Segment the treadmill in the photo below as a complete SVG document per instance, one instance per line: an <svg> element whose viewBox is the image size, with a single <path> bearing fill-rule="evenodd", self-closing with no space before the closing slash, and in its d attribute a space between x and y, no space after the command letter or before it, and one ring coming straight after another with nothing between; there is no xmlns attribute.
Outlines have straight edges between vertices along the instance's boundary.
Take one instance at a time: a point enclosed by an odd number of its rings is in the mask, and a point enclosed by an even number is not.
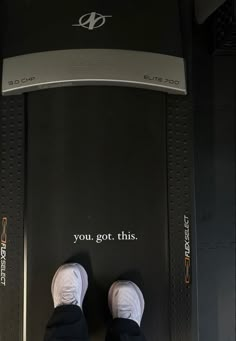
<svg viewBox="0 0 236 341"><path fill-rule="evenodd" d="M46 324L53 310L50 287L54 272L61 264L72 261L84 264L89 276L89 288L86 296L84 310L88 323L92 341L102 340L110 317L107 306L107 290L115 279L130 279L137 283L143 291L146 303L142 329L148 340L182 341L194 340L193 318L194 266L192 259L194 225L192 153L192 108L190 71L191 39L191 13L177 1L153 2L118 2L89 0L53 1L13 1L3 1L3 30L1 47L2 63L2 95L0 101L1 129L1 178L0 209L2 222L0 308L0 340L42 341Z"/></svg>

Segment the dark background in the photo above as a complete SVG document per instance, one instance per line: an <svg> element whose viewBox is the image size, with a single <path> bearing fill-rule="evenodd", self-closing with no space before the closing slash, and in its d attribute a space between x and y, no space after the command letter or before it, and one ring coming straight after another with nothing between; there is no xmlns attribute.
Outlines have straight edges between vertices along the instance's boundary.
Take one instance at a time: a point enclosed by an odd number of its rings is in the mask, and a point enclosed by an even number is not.
<svg viewBox="0 0 236 341"><path fill-rule="evenodd" d="M215 23L222 22L222 15L210 18L201 26L195 25L193 38L194 46L193 60L194 70L193 78L194 82L195 124L195 180L196 202L196 228L197 236L198 316L199 327L198 334L200 341L214 340L221 341L235 341L235 335L235 193L235 127L236 105L236 58L233 54L233 44L227 46L224 50L224 40L220 47L215 45L216 38ZM228 26L227 35L231 35L232 29Z"/></svg>

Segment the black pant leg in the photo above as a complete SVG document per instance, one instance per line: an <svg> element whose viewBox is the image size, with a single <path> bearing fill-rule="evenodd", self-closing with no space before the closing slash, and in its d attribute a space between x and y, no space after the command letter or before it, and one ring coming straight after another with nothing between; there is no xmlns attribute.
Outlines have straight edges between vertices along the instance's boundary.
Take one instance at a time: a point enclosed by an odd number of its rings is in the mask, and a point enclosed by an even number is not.
<svg viewBox="0 0 236 341"><path fill-rule="evenodd" d="M88 330L86 321L82 311L78 306L72 305L64 305L56 308L52 316L47 325L46 330L44 341L63 341L61 340L70 341L88 341Z"/></svg>
<svg viewBox="0 0 236 341"><path fill-rule="evenodd" d="M115 319L114 319L111 325L108 329L106 337L106 341L146 341L145 337L144 337L138 324L132 320L128 319L119 318Z"/></svg>

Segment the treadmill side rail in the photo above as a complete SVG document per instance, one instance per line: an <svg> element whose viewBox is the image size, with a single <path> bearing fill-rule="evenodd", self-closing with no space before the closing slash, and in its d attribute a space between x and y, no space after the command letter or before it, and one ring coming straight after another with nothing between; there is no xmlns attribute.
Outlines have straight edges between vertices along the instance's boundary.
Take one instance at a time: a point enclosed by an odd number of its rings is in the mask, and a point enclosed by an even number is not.
<svg viewBox="0 0 236 341"><path fill-rule="evenodd" d="M61 50L36 53L7 58L3 59L3 68L2 91L2 95L14 95L37 90L50 88L79 85L114 85L138 87L165 92L173 94L186 95L185 67L183 58L160 54L146 52L109 49L79 49L75 50Z"/></svg>

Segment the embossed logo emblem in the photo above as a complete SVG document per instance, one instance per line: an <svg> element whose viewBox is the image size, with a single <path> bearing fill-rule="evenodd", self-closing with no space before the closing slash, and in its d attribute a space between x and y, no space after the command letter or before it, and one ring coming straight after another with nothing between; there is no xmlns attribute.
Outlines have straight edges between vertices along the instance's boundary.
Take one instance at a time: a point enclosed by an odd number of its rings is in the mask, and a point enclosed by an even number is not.
<svg viewBox="0 0 236 341"><path fill-rule="evenodd" d="M79 20L77 24L73 24L72 26L82 27L87 29L89 30L93 30L102 27L106 22L106 18L113 17L110 15L103 15L95 12L91 12L83 15L79 18Z"/></svg>
<svg viewBox="0 0 236 341"><path fill-rule="evenodd" d="M7 217L3 217L2 220L2 227L1 242L0 246L1 264L1 277L0 275L1 280L1 282L0 280L1 285L6 286L6 274L7 256Z"/></svg>

